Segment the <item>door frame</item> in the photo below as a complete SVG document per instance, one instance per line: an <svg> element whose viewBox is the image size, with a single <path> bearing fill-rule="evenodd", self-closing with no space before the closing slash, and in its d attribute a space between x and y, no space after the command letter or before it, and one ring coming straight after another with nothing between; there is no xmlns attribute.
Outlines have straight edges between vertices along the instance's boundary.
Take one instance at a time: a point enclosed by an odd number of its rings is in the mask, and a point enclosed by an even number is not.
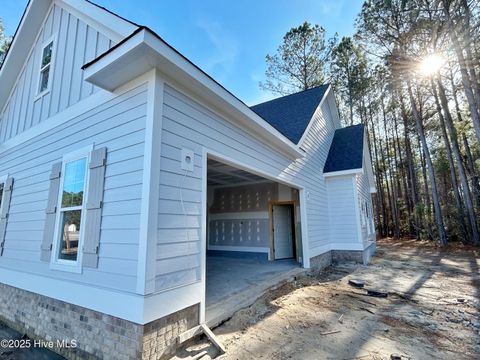
<svg viewBox="0 0 480 360"><path fill-rule="evenodd" d="M296 229L297 219L296 208L298 204L295 200L289 201L273 201L269 202L269 260L274 261L275 259L274 236L273 206L284 205L291 205L293 212L292 233L293 237L292 241L293 249L293 258L298 262L297 240L297 236Z"/></svg>
<svg viewBox="0 0 480 360"><path fill-rule="evenodd" d="M200 244L201 248L200 257L200 283L201 292L199 295L200 311L199 322L205 323L206 293L206 259L207 237L206 231L207 211L207 187L208 170L207 159L213 159L240 169L247 171L278 183L281 183L290 187L298 190L298 201L289 201L299 207L301 223L300 224L301 235L302 261L299 261L303 268L310 269L310 252L308 246L308 234L306 202L308 197L308 193L305 187L281 178L276 175L254 166L247 164L232 156L227 155L219 151L203 146L202 147L202 175L201 202L202 206Z"/></svg>

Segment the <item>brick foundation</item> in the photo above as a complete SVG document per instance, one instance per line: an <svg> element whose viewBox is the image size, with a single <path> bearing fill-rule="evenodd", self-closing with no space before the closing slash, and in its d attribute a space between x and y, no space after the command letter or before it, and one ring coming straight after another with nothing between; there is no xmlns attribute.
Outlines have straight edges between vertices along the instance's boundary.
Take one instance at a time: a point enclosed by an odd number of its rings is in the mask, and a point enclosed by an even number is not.
<svg viewBox="0 0 480 360"><path fill-rule="evenodd" d="M329 251L325 253L314 257L310 259L310 265L312 269L320 270L332 264L332 263L353 262L363 264L368 264L371 258L376 252L376 243L372 242L366 249L362 251L352 250L335 250Z"/></svg>
<svg viewBox="0 0 480 360"><path fill-rule="evenodd" d="M315 270L319 270L323 269L332 264L332 256L331 251L329 251L325 253L314 257L310 259L310 267Z"/></svg>
<svg viewBox="0 0 480 360"><path fill-rule="evenodd" d="M113 359L120 360L141 359L146 360L163 359L173 354L177 347L177 335L197 325L199 317L199 305L195 305L144 325L139 324L27 291L0 283L0 320L6 323L9 327L26 334L31 338L49 341L64 340L68 342L75 339L77 343L77 348L56 348L50 349L69 359Z"/></svg>

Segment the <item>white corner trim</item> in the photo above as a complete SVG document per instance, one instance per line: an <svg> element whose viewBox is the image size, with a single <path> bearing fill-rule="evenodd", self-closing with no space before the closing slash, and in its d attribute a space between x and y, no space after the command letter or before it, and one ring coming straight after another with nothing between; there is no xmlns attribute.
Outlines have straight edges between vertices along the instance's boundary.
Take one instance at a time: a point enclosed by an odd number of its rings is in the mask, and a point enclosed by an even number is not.
<svg viewBox="0 0 480 360"><path fill-rule="evenodd" d="M150 79L148 85L147 106L144 153L140 225L139 244L137 270L137 293L142 294L147 294L155 292L155 269L157 238L158 213L160 174L161 135L162 127L164 83L157 72L154 68L148 75Z"/></svg>
<svg viewBox="0 0 480 360"><path fill-rule="evenodd" d="M302 263L303 267L307 269L310 268L310 258L311 256L309 246L309 241L307 219L307 199L306 192L305 188L299 189L300 213L301 239L302 243Z"/></svg>
<svg viewBox="0 0 480 360"><path fill-rule="evenodd" d="M364 174L363 167L361 168L353 169L338 171L333 172L323 173L323 177L326 178L341 176L350 175Z"/></svg>
<svg viewBox="0 0 480 360"><path fill-rule="evenodd" d="M208 156L208 151L204 146L202 149L202 168L201 191L201 224L204 224L201 227L200 248L201 248L200 254L201 258L200 265L201 279L200 283L201 287L199 292L200 296L200 312L199 319L200 325L206 321L206 262L207 238L207 228L208 196L208 162L207 164Z"/></svg>
<svg viewBox="0 0 480 360"><path fill-rule="evenodd" d="M357 228L357 240L358 244L363 242L362 230L361 221L361 215L359 207L359 195L357 187L357 177L355 176L353 177L352 178L352 182L354 197L353 202L354 200L354 206L355 216Z"/></svg>

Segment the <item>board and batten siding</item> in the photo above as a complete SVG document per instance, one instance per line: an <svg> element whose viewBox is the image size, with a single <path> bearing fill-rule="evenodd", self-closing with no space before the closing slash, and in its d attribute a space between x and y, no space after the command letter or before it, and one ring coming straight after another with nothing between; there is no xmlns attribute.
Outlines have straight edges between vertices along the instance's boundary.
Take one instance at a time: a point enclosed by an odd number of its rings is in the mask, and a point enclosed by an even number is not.
<svg viewBox="0 0 480 360"><path fill-rule="evenodd" d="M184 94L170 86L166 85L164 95L160 184L157 257L156 262L156 290L160 291L200 280L200 263L201 257L200 238L201 234L202 186L203 163L202 154L204 147L259 169L275 178L306 188L309 248L312 255L328 244L329 239L328 232L327 193L322 171L333 136L334 129L340 125L329 115L333 99L326 101L316 110L313 123L302 145L306 153L304 158L293 161L267 145L251 134L216 114ZM194 172L186 172L181 169L180 156L182 147L194 150Z"/></svg>
<svg viewBox="0 0 480 360"><path fill-rule="evenodd" d="M114 42L55 3L50 9L15 84L4 108L0 110L0 143L10 139L94 93L100 89L84 81L83 76L82 65L92 60L115 44ZM39 84L40 66L42 48L53 35L54 39L54 50L52 54L53 59L49 83L51 90L41 97L37 97Z"/></svg>
<svg viewBox="0 0 480 360"><path fill-rule="evenodd" d="M36 274L46 278L53 278L128 292L135 292L136 284L142 188L144 145L146 117L147 85L143 84L92 109L72 119L65 119L64 123L22 144L4 151L0 155L0 174L8 174L14 178L14 185L5 239L4 251L0 259L0 282L2 269L8 269L29 274ZM107 159L104 190L104 201L101 225L98 269L84 268L82 274L52 270L49 263L40 261L41 242L43 235L49 185L49 176L52 164L62 160L63 155L92 144L97 148L107 147Z"/></svg>

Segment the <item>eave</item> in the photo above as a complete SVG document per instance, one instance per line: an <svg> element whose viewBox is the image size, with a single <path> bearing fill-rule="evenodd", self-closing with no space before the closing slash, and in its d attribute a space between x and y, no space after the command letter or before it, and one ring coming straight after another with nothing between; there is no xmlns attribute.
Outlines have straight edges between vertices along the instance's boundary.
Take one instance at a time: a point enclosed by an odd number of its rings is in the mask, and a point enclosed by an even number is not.
<svg viewBox="0 0 480 360"><path fill-rule="evenodd" d="M350 169L337 171L335 171L323 173L323 177L326 178L336 177L340 176L353 175L363 174L363 168L358 168L354 169Z"/></svg>

